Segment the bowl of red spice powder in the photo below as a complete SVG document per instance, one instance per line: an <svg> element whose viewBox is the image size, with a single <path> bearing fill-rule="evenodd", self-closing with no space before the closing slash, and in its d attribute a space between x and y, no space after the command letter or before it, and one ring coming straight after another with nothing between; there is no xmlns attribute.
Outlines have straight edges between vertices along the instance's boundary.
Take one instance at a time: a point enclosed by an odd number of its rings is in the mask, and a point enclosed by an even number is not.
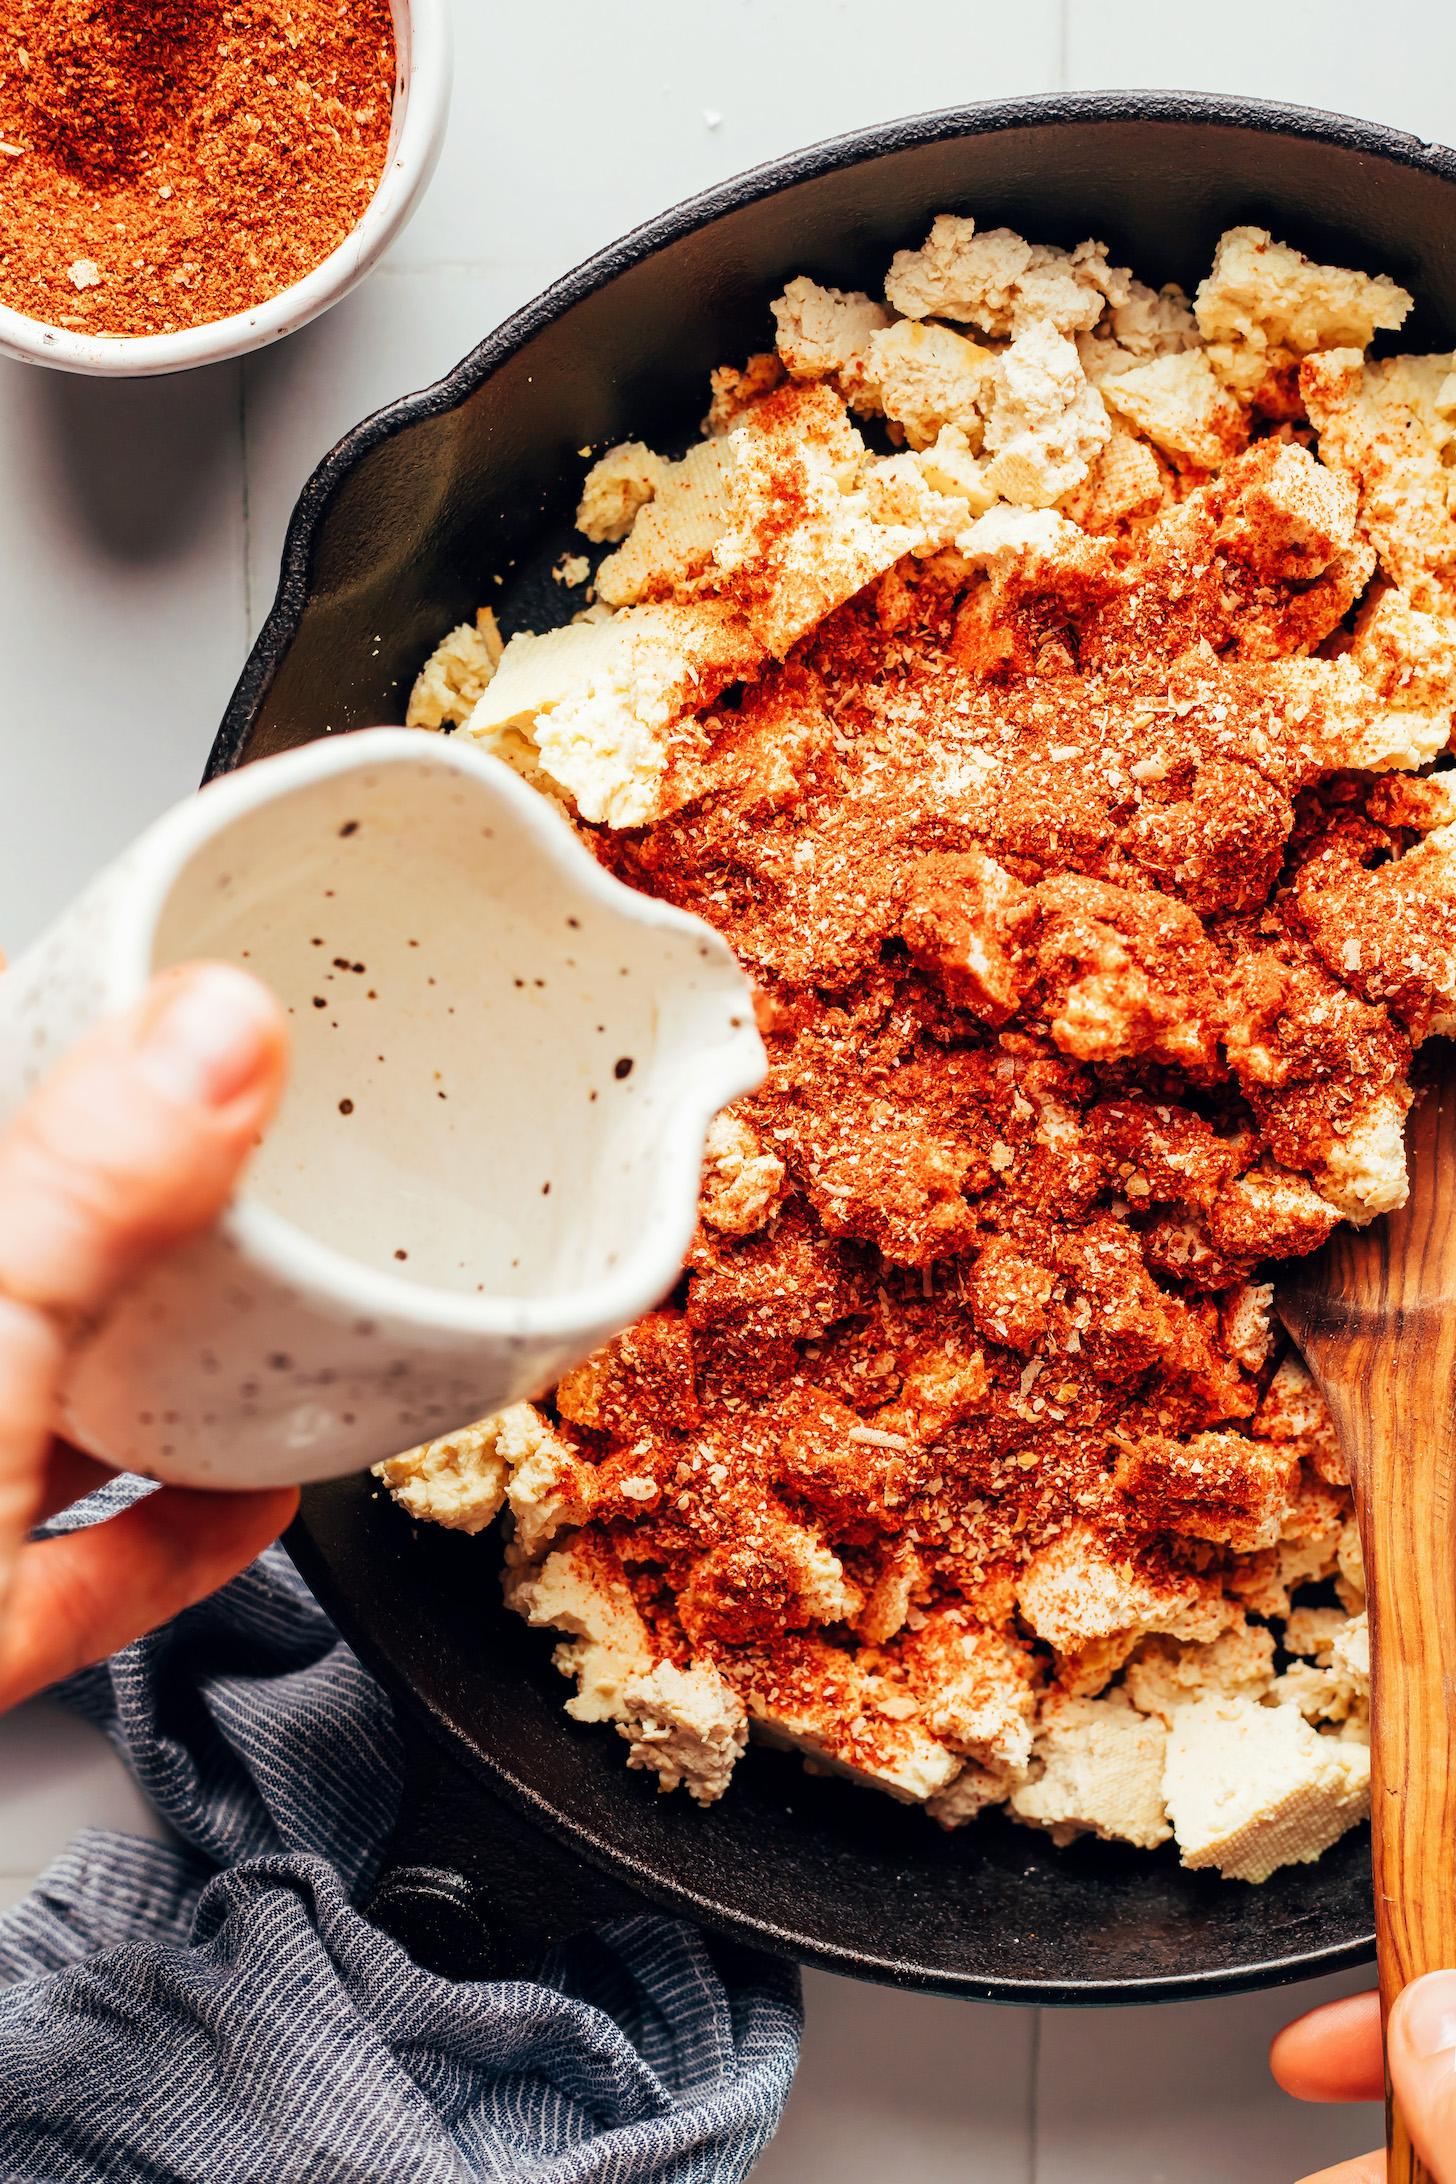
<svg viewBox="0 0 1456 2184"><path fill-rule="evenodd" d="M0 353L71 371L116 377L165 373L235 356L278 339L336 303L367 271L410 215L437 162L448 112L451 40L446 0L10 0L0 16Z"/></svg>

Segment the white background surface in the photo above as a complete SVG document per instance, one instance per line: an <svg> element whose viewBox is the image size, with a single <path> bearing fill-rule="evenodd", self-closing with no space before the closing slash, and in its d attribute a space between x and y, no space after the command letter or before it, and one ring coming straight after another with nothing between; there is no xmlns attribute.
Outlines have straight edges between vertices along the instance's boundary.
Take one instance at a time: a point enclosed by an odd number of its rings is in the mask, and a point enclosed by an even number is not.
<svg viewBox="0 0 1456 2184"><path fill-rule="evenodd" d="M1456 12L1427 0L1222 0L1207 9L1161 0L759 0L535 0L517 9L459 0L455 119L440 171L417 220L373 279L327 319L258 358L169 381L109 386L0 363L0 940L21 946L103 858L197 780L218 718L270 597L287 513L312 463L359 416L444 371L501 317L583 256L669 203L773 153L891 115L1006 93L1128 84L1239 90L1358 112L1438 138L1456 135ZM1275 2093L1263 2069L1268 2034L1295 2008L1361 1979L1216 2004L1095 2014L1001 2011L896 1994L813 1976L801 2075L782 2134L756 2174L768 2184L833 2177L837 2184L940 2184L1283 2184L1378 2139L1376 2113L1299 2109ZM148 1811L99 1739L42 1703L0 1726L0 1905L85 1821L145 1829Z"/></svg>

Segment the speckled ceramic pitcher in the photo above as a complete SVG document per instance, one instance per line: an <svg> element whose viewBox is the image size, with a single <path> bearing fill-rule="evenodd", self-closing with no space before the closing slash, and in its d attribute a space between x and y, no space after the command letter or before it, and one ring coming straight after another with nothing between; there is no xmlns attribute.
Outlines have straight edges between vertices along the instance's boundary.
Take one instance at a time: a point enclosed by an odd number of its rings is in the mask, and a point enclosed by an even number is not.
<svg viewBox="0 0 1456 2184"><path fill-rule="evenodd" d="M315 1479L361 1467L534 1392L652 1304L673 1282L692 1231L705 1129L715 1111L756 1083L765 1065L747 984L726 944L699 920L625 888L605 873L563 819L508 769L462 742L387 728L323 741L249 767L181 804L140 839L0 982L0 1121L87 1025L137 1001L154 970L203 957L241 963L268 984L290 1011L294 1062L284 1105L237 1196L214 1227L144 1275L74 1350L61 1425L82 1446L117 1466L193 1485L240 1486Z"/></svg>

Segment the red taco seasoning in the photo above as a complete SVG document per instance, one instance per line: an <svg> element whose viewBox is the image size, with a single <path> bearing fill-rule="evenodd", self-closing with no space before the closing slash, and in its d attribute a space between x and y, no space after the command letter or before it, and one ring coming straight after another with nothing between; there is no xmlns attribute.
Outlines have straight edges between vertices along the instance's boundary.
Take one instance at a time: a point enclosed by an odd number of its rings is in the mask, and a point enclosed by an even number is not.
<svg viewBox="0 0 1456 2184"><path fill-rule="evenodd" d="M379 183L389 142L396 50L388 0L11 0L0 24L0 305L82 333L134 336L179 332L258 305L309 273L352 232Z"/></svg>

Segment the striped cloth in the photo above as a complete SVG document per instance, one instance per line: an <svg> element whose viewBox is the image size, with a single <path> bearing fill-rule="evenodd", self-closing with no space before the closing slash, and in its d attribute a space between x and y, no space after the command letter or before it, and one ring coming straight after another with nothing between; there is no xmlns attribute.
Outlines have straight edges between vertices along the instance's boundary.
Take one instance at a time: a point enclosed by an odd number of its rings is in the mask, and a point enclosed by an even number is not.
<svg viewBox="0 0 1456 2184"><path fill-rule="evenodd" d="M658 1917L619 1922L550 1952L534 1981L452 1982L423 1971L359 1913L399 1801L400 1755L389 1704L276 1548L217 1597L62 1688L59 1695L109 1732L177 1839L170 1846L92 1830L82 1835L0 1925L0 2175L10 2184L457 2184L476 2178L536 2184L728 2184L744 2176L776 2127L793 2074L801 2019L796 1974L779 1961L719 1950L694 1928Z"/></svg>

